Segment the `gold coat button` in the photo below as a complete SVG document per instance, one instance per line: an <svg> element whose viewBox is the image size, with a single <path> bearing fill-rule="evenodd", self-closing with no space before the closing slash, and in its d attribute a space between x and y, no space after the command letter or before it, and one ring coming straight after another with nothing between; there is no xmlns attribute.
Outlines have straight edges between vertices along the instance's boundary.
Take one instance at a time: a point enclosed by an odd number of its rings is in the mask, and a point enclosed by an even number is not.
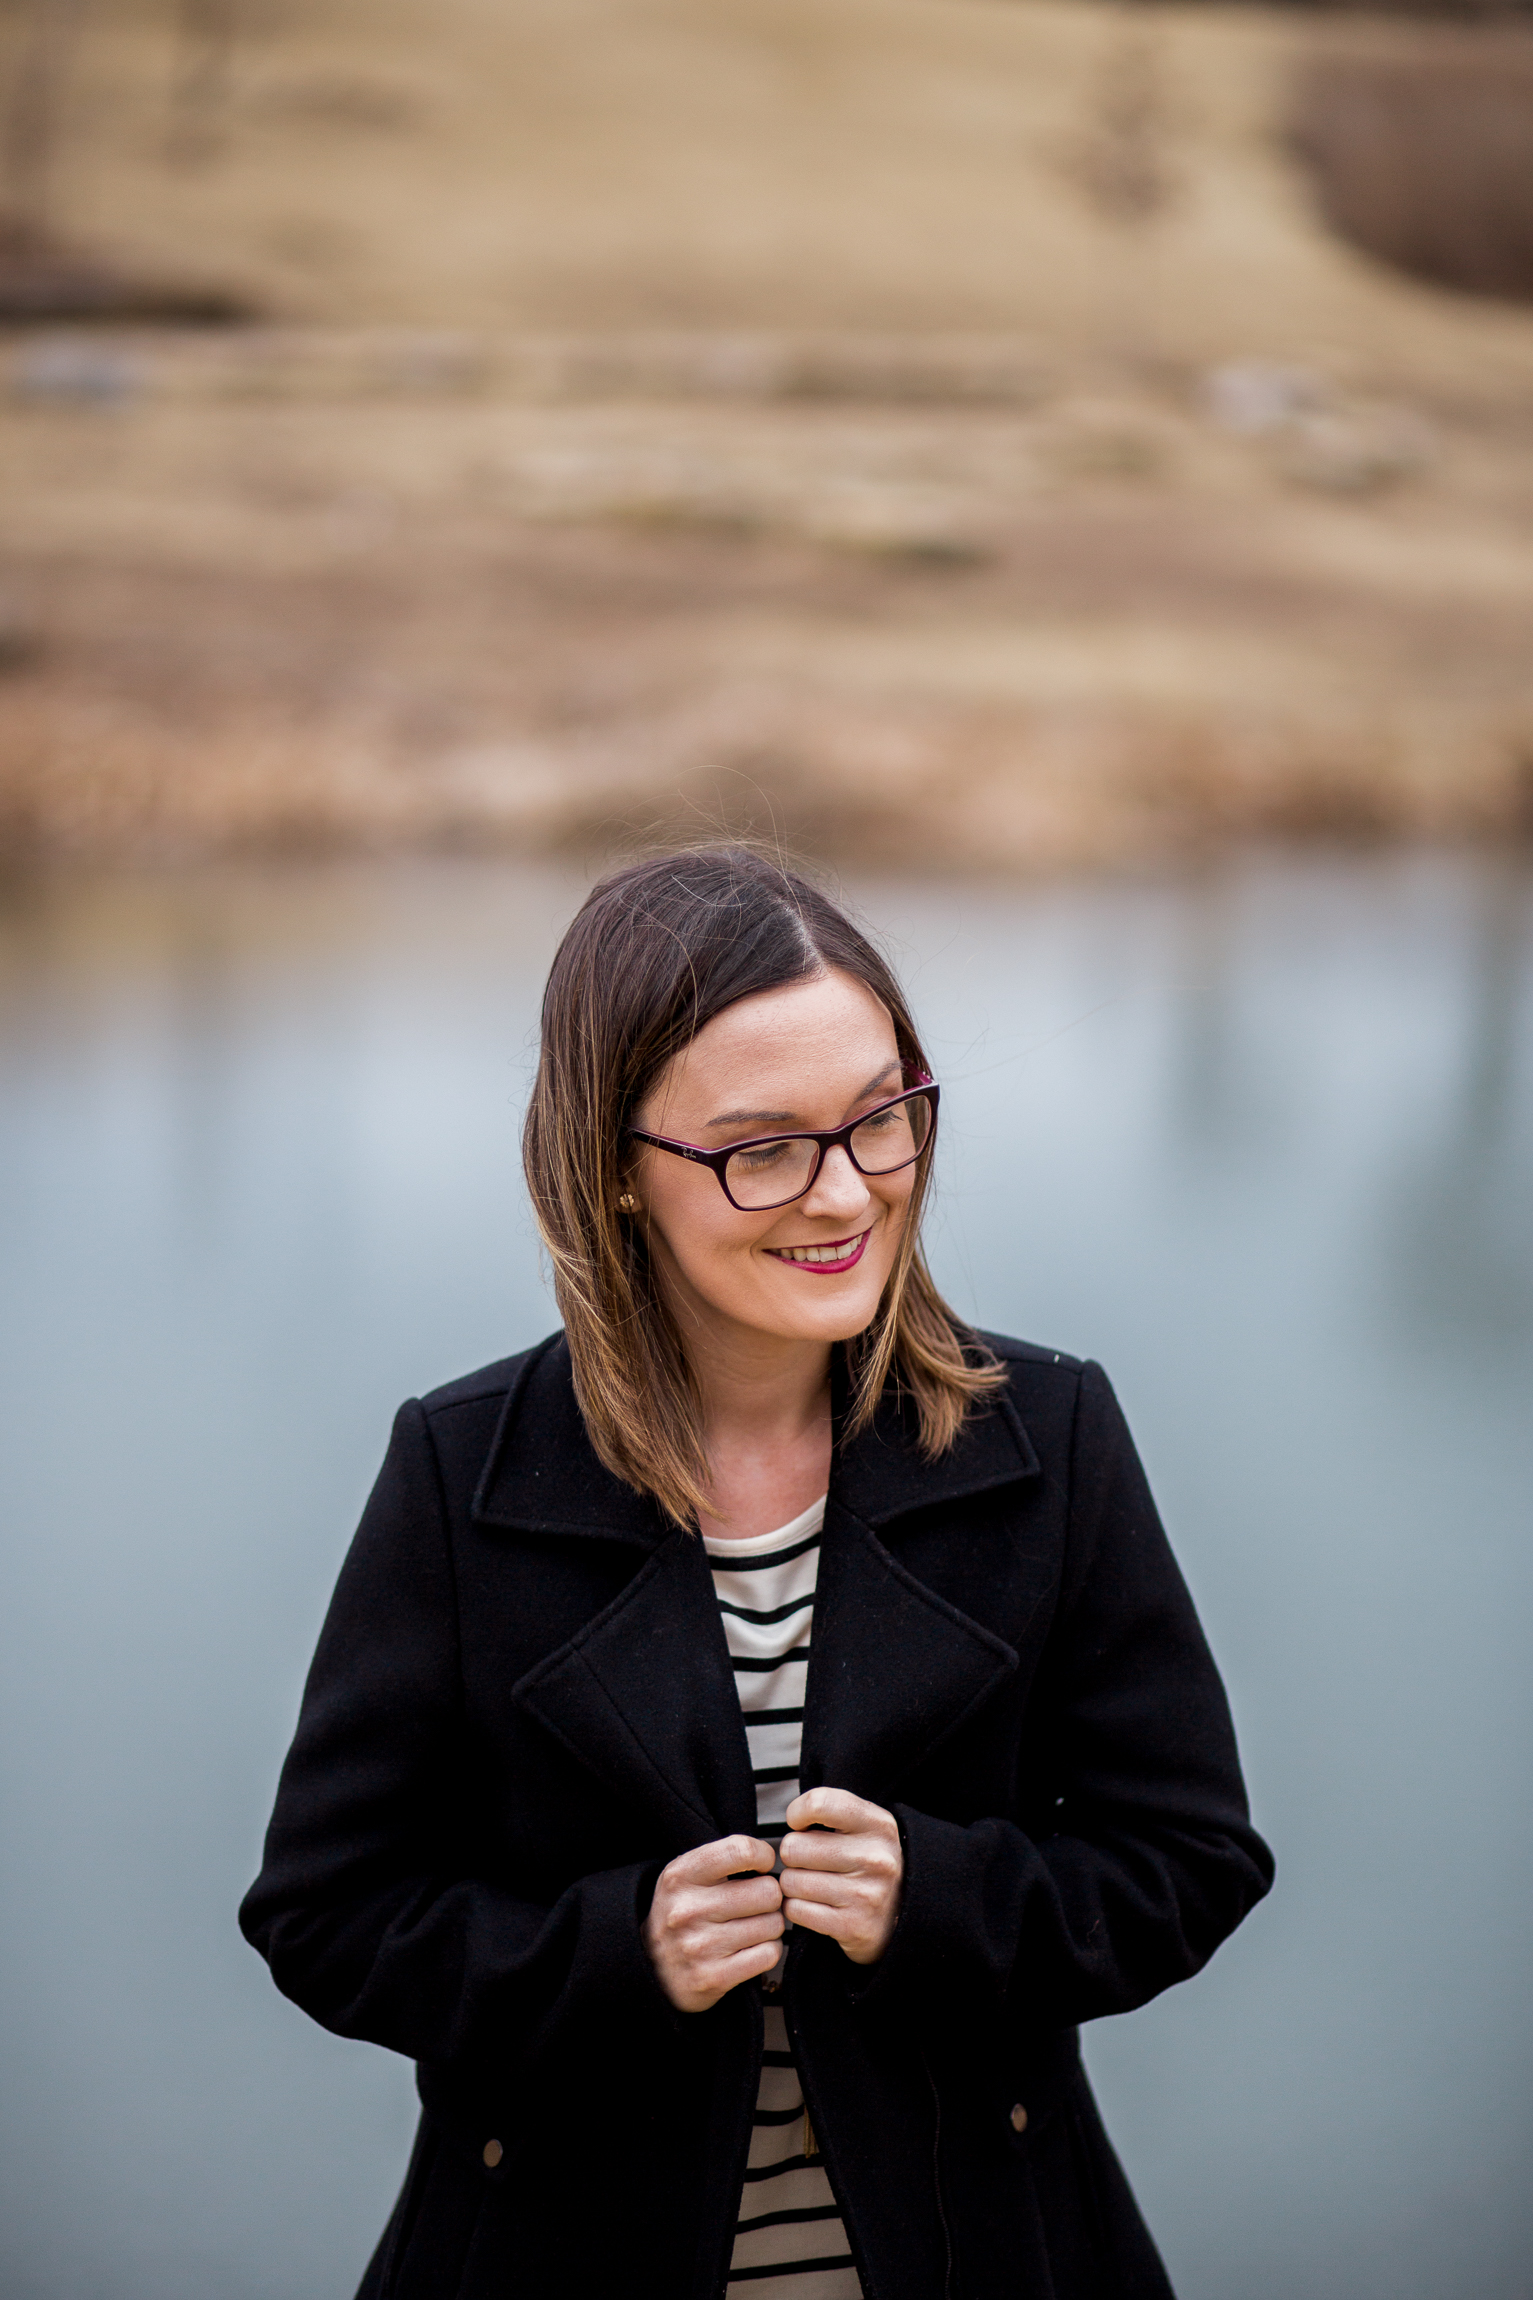
<svg viewBox="0 0 1533 2300"><path fill-rule="evenodd" d="M501 2163L504 2151L501 2142L495 2138L491 2138L484 2146L482 2153L483 2161L486 2167L493 2170Z"/></svg>
<svg viewBox="0 0 1533 2300"><path fill-rule="evenodd" d="M1026 2130L1028 2122L1028 2114L1023 2104L1017 2103L1012 2108L1010 2112L1010 2121L1014 2131L1020 2134Z"/></svg>

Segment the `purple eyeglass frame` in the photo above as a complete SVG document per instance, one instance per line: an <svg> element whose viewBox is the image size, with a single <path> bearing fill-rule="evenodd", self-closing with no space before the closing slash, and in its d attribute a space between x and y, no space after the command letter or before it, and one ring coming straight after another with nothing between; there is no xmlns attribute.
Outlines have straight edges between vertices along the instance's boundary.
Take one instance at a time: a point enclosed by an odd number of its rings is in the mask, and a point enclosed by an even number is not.
<svg viewBox="0 0 1533 2300"><path fill-rule="evenodd" d="M795 1202L812 1189L829 1150L840 1146L858 1172L866 1175L851 1147L851 1136L872 1117L921 1096L931 1103L931 1125L925 1140L909 1160L902 1161L899 1166L878 1170L871 1178L902 1171L929 1151L936 1134L940 1088L929 1078L919 1075L920 1082L886 1101L875 1105L845 1126L831 1131L776 1132L731 1143L717 1150L651 1134L630 1126L627 1133L648 1145L710 1168L729 1202L737 1211L754 1213L772 1211ZM809 1178L799 1191L772 1206L742 1207L734 1198L724 1177L728 1160L741 1151L785 1141L813 1141L819 1152Z"/></svg>

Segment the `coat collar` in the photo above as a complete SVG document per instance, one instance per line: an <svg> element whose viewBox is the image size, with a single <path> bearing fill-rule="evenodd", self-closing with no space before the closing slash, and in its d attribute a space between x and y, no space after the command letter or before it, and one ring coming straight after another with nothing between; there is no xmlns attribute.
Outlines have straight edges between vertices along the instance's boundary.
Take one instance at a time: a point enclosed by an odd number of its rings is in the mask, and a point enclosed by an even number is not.
<svg viewBox="0 0 1533 2300"><path fill-rule="evenodd" d="M473 1504L473 1516L480 1523L538 1533L580 1535L653 1549L666 1537L667 1521L655 1500L621 1481L600 1462L592 1446L575 1396L568 1345L560 1332L525 1355L507 1395Z"/></svg>
<svg viewBox="0 0 1533 2300"><path fill-rule="evenodd" d="M568 1348L562 1334L556 1334L525 1356L508 1393L472 1509L480 1523L539 1533L580 1535L655 1549L667 1536L668 1523L652 1497L638 1493L604 1467L593 1450L575 1397ZM913 1419L891 1396L868 1428L836 1448L831 1475L831 1498L867 1526L881 1527L908 1511L941 1506L1039 1474L1039 1462L1025 1428L1004 1393L991 1409L971 1417L953 1446L935 1463L921 1458ZM838 1417L845 1404L838 1385Z"/></svg>
<svg viewBox="0 0 1533 2300"><path fill-rule="evenodd" d="M571 1535L639 1546L650 1553L607 1606L516 1683L513 1700L628 1804L644 1812L667 1855L756 1825L750 1759L705 1551L696 1536L666 1524L656 1504L621 1484L597 1462L575 1404L567 1350L560 1336L525 1361L509 1394L474 1507L479 1522L540 1535ZM892 1404L863 1435L836 1451L822 1547L801 1767L805 1787L829 1782L881 1802L1019 1666L1013 1648L923 1584L886 1548L874 1529L915 1508L930 1511L1039 1473L1037 1459L1020 1421L1005 1400L970 1424L942 1462L922 1463L912 1427Z"/></svg>

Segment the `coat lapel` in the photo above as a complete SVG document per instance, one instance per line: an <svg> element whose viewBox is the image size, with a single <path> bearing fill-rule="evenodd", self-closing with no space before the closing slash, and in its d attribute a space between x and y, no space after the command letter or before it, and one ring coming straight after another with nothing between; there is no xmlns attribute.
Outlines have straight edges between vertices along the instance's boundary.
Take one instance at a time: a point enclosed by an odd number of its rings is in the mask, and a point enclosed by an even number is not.
<svg viewBox="0 0 1533 2300"><path fill-rule="evenodd" d="M881 1802L908 1773L943 1741L1018 1667L1018 1655L1004 1641L950 1605L906 1571L867 1527L839 1505L831 1504L822 1545L807 1693L801 1780L805 1788L827 1783Z"/></svg>
<svg viewBox="0 0 1533 2300"><path fill-rule="evenodd" d="M881 1542L874 1528L910 1511L959 1507L965 1496L1036 1476L1040 1466L1026 1433L1006 1399L968 1424L953 1448L935 1464L922 1461L913 1432L892 1405L837 1455L822 1544L807 1693L801 1778L805 1788L827 1783L882 1802L1018 1668L1018 1655L1010 1645L915 1578Z"/></svg>
<svg viewBox="0 0 1533 2300"><path fill-rule="evenodd" d="M608 1607L516 1684L512 1698L616 1792L652 1817L670 1854L736 1831L754 1831L756 1814L750 1759L706 1556L698 1537L678 1530L669 1535Z"/></svg>

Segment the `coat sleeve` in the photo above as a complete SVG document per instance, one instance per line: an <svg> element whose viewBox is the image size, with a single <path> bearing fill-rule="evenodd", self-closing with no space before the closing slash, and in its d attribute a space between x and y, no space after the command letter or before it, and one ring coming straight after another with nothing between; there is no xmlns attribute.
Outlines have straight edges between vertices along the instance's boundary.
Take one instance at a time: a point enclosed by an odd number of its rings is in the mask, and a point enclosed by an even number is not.
<svg viewBox="0 0 1533 2300"><path fill-rule="evenodd" d="M308 1679L294 1742L283 1768L260 1874L241 1907L240 1924L284 1993L327 2028L466 2075L523 2066L551 2047L570 2021L636 2012L664 2021L671 2015L643 1948L641 1930L655 1871L641 1864L585 1876L549 1906L522 1899L474 1872L472 1794L477 1767L463 1726L455 1585L439 1473L424 1410L412 1400L397 1415L390 1449L340 1576Z"/></svg>
<svg viewBox="0 0 1533 2300"><path fill-rule="evenodd" d="M1227 1699L1117 1402L1100 1367L1083 1368L1072 1437L1068 1536L1059 1604L1042 1654L1023 1730L1052 1809L1052 1823L1032 1836L1010 1815L962 1826L898 1806L907 1869L897 1930L862 1994L911 1990L952 2004L954 1996L1031 2023L1060 2027L1134 2008L1199 1969L1272 1884L1273 1857L1251 1826Z"/></svg>

